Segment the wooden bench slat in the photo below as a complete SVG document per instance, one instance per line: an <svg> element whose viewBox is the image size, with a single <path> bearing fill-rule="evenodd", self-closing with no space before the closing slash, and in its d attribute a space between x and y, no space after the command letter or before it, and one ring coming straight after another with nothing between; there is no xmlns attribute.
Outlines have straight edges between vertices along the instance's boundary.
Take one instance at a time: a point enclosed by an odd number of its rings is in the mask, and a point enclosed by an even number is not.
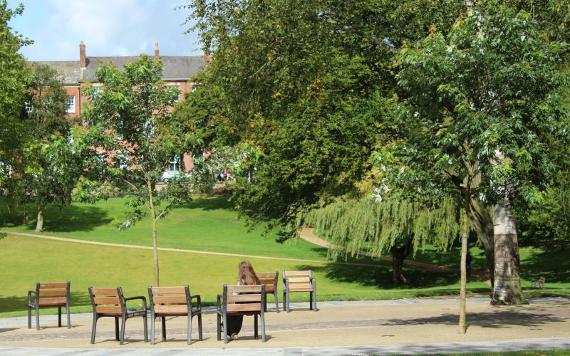
<svg viewBox="0 0 570 356"><path fill-rule="evenodd" d="M39 300L39 306L49 306L54 305L52 306L61 305L65 305L67 300L66 297L56 297L52 298L40 297Z"/></svg>
<svg viewBox="0 0 570 356"><path fill-rule="evenodd" d="M288 283L310 283L310 278L308 277L292 277L294 278L289 278L287 279Z"/></svg>
<svg viewBox="0 0 570 356"><path fill-rule="evenodd" d="M118 298L118 292L116 288L92 288L92 293L96 296L117 296Z"/></svg>
<svg viewBox="0 0 570 356"><path fill-rule="evenodd" d="M185 305L155 305L154 308L155 314L171 314L186 315L188 312L188 307Z"/></svg>
<svg viewBox="0 0 570 356"><path fill-rule="evenodd" d="M39 296L42 297L66 297L67 295L67 290L65 289L57 289L45 290L40 289L39 292Z"/></svg>
<svg viewBox="0 0 570 356"><path fill-rule="evenodd" d="M261 279L274 279L277 275L277 273L265 272L259 272L261 273L257 273L258 278Z"/></svg>
<svg viewBox="0 0 570 356"><path fill-rule="evenodd" d="M40 283L40 289L51 289L49 288L56 289L54 288L60 289L64 288L63 289L67 288L67 283L61 282L57 282L53 283Z"/></svg>
<svg viewBox="0 0 570 356"><path fill-rule="evenodd" d="M186 296L154 296L153 294L153 302L156 304L182 304L186 305L187 301Z"/></svg>
<svg viewBox="0 0 570 356"><path fill-rule="evenodd" d="M231 293L260 293L262 289L262 285L245 285L241 286L234 285L230 286L227 286L228 290L228 294Z"/></svg>
<svg viewBox="0 0 570 356"><path fill-rule="evenodd" d="M105 306L97 305L96 307L96 311L97 313L106 314L118 315L122 314L122 310L120 306Z"/></svg>
<svg viewBox="0 0 570 356"><path fill-rule="evenodd" d="M261 303L249 303L247 304L228 304L226 310L229 312L252 312L261 311L262 305L261 307Z"/></svg>
<svg viewBox="0 0 570 356"><path fill-rule="evenodd" d="M311 291L313 290L313 286L309 283L295 283L297 284L292 284L288 285L288 290L291 291Z"/></svg>
<svg viewBox="0 0 570 356"><path fill-rule="evenodd" d="M185 287L152 287L152 293L156 295L173 294L185 294Z"/></svg>
<svg viewBox="0 0 570 356"><path fill-rule="evenodd" d="M293 277L310 277L312 273L310 272L312 271L286 271L285 270L284 275L286 278Z"/></svg>
<svg viewBox="0 0 570 356"><path fill-rule="evenodd" d="M119 305L120 303L120 301L118 297L94 297L94 303L97 305L103 305L108 304Z"/></svg>
<svg viewBox="0 0 570 356"><path fill-rule="evenodd" d="M227 296L228 302L228 304L242 302L260 302L261 300L261 294L241 294L239 295L229 295Z"/></svg>

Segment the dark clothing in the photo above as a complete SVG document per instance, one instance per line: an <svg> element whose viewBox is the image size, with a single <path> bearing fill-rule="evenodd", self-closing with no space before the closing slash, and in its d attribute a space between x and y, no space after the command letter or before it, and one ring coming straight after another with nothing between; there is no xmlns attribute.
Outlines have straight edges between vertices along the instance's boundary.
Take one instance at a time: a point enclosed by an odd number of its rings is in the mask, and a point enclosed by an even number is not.
<svg viewBox="0 0 570 356"><path fill-rule="evenodd" d="M235 334L237 335L240 331L242 327L243 319L243 315L228 315L227 318L227 324L228 324L226 329L227 335L231 337L231 336Z"/></svg>

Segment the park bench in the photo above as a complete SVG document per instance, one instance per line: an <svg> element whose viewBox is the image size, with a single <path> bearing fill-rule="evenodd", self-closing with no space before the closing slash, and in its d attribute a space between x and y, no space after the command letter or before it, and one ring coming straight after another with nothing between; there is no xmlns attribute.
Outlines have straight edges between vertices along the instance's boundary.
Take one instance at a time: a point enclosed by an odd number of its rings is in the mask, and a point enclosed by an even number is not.
<svg viewBox="0 0 570 356"><path fill-rule="evenodd" d="M58 307L58 327L62 327L61 315L62 307L66 307L67 319L67 327L71 328L70 317L70 282L50 283L41 283L37 282L35 290L30 290L28 293L28 328L31 328L32 310L33 308L35 310L36 324L36 329L40 330L39 313L40 308L49 308Z"/></svg>
<svg viewBox="0 0 570 356"><path fill-rule="evenodd" d="M278 272L258 272L257 275L259 279L261 284L265 284L265 293L266 297L265 300L264 311L267 311L267 294L272 293L274 297L276 307L276 311L279 312L278 293Z"/></svg>
<svg viewBox="0 0 570 356"><path fill-rule="evenodd" d="M91 338L91 344L95 343L96 328L97 322L100 318L107 317L111 317L115 319L115 338L122 345L125 339L125 327L127 319L138 317L142 317L144 325L144 341L148 343L147 320L147 305L145 296L138 296L125 298L123 294L122 288L97 288L89 287L88 289L93 309L93 320ZM127 308L127 302L134 300L142 300L142 308L130 309ZM119 329L119 318L121 318L121 326Z"/></svg>
<svg viewBox="0 0 570 356"><path fill-rule="evenodd" d="M317 310L316 287L316 281L312 274L312 271L308 270L309 271L284 271L283 275L284 293L283 291L284 303L284 309L286 312L290 312L290 294L294 292L309 292L310 300L310 310Z"/></svg>
<svg viewBox="0 0 570 356"><path fill-rule="evenodd" d="M224 285L223 290L223 294L217 296L217 340L220 341L222 332L224 336L224 343L228 343L228 336L225 328L227 324L227 317L231 315L254 315L254 338L258 339L258 316L261 321L262 342L266 342L264 309L265 297L265 285L261 285Z"/></svg>
<svg viewBox="0 0 570 356"><path fill-rule="evenodd" d="M191 345L192 323L192 316L198 316L198 324L199 340L203 340L202 333L202 323L201 300L200 295L190 295L189 286L187 285L182 287L148 287L150 301L151 319L151 344L155 344L155 330L156 318L160 317L162 322L162 342L166 341L166 326L165 324L167 316L187 316L187 344ZM196 299L196 306L192 308L192 299Z"/></svg>

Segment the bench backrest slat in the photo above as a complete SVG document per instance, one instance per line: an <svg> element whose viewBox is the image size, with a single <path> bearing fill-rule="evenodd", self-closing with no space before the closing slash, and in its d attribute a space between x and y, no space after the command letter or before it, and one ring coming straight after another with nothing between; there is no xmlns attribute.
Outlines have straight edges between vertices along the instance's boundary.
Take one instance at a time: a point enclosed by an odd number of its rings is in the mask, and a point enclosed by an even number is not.
<svg viewBox="0 0 570 356"><path fill-rule="evenodd" d="M262 308L265 291L265 285L224 285L223 294L223 301L225 310L230 313L245 312L263 312Z"/></svg>

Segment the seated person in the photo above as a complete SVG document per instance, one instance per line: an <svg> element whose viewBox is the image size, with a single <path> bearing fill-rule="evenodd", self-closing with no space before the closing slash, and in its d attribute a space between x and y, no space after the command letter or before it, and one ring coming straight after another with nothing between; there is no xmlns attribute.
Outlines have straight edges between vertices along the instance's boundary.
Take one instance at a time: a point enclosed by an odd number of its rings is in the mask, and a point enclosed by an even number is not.
<svg viewBox="0 0 570 356"><path fill-rule="evenodd" d="M261 284L259 279L256 274L251 263L246 261L242 261L239 265L239 272L238 276L239 278L238 285L257 285ZM233 339L237 339L238 334L241 329L243 321L243 315L227 315L227 323L226 332L228 336Z"/></svg>

